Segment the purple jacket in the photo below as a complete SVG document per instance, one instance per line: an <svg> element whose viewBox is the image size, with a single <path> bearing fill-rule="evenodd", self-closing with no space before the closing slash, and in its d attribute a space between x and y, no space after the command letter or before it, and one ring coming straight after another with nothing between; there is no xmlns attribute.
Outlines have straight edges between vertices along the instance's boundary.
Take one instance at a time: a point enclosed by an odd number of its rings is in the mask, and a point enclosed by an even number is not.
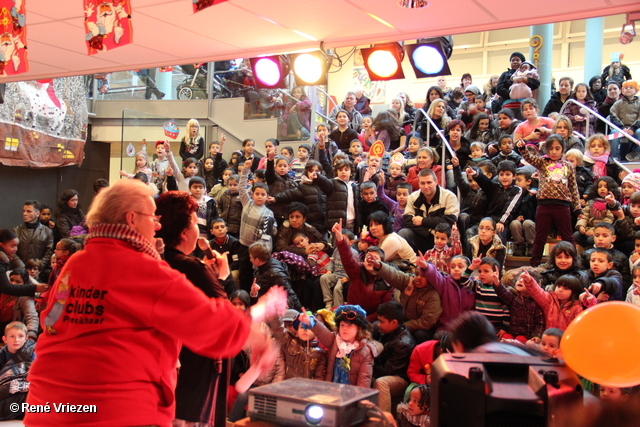
<svg viewBox="0 0 640 427"><path fill-rule="evenodd" d="M439 318L438 323L438 327L443 327L460 314L465 311L469 311L475 309L475 293L466 287L459 284L449 275L444 275L438 271L433 264L427 262L427 268L425 272L425 276L428 282L436 291L440 296L442 308L442 313Z"/></svg>
<svg viewBox="0 0 640 427"><path fill-rule="evenodd" d="M400 209L398 202L388 197L385 192L384 183L377 186L377 195L379 200L386 206L389 211L390 218L393 218L393 229L396 233L403 228L403 219L404 209Z"/></svg>

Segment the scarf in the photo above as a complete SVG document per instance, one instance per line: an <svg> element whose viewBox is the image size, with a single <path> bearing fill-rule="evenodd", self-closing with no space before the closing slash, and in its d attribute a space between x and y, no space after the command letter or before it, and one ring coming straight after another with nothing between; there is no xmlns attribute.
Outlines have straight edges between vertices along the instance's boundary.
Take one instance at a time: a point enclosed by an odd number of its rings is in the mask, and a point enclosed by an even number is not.
<svg viewBox="0 0 640 427"><path fill-rule="evenodd" d="M607 175L606 169L606 165L609 159L610 152L606 151L603 155L599 156L593 156L589 153L585 152L584 156L593 161L594 165L592 169L594 176L594 181L599 178Z"/></svg>
<svg viewBox="0 0 640 427"><path fill-rule="evenodd" d="M597 220L601 220L605 218L607 210L607 202L602 198L595 198L591 203L591 209L590 209L592 217Z"/></svg>
<svg viewBox="0 0 640 427"><path fill-rule="evenodd" d="M349 355L354 350L358 349L360 344L356 341L352 343L348 343L341 338L339 334L336 334L336 343L338 348L338 352L336 355L337 358L343 358Z"/></svg>
<svg viewBox="0 0 640 427"><path fill-rule="evenodd" d="M132 246L136 251L144 253L151 256L156 259L160 260L161 258L155 247L140 234L125 224L115 224L104 223L94 225L90 228L85 241L87 243L94 238L110 238L120 240Z"/></svg>
<svg viewBox="0 0 640 427"><path fill-rule="evenodd" d="M428 409L426 414L412 415L408 412L408 404L402 403L398 405L397 411L399 419L401 417L407 420L411 424L417 426L430 426L430 412Z"/></svg>

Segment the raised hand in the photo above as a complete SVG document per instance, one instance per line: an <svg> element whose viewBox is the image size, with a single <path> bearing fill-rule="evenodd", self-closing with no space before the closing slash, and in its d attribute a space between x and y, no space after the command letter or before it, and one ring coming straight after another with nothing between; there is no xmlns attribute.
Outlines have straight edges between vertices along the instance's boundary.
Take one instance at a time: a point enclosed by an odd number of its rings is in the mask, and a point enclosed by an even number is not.
<svg viewBox="0 0 640 427"><path fill-rule="evenodd" d="M339 242L343 240L342 231L342 218L340 218L339 221L334 224L332 228L332 232L334 233L335 239Z"/></svg>
<svg viewBox="0 0 640 427"><path fill-rule="evenodd" d="M465 171L467 176L472 178L476 176L477 174L477 173L473 168L469 167L467 167Z"/></svg>

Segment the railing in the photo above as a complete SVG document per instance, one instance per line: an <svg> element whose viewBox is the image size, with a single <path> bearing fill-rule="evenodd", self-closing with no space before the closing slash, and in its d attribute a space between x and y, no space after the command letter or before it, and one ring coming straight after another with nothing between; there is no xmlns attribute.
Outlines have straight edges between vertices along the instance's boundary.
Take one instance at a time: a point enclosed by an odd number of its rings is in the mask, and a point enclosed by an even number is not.
<svg viewBox="0 0 640 427"><path fill-rule="evenodd" d="M429 125L427 129L427 137L425 142L427 146L429 146L430 136L430 130L432 125L435 130L440 137L442 142L442 150L441 159L442 163L441 184L442 188L446 188L446 156L445 147L447 148L452 157L456 157L455 151L453 150L441 129L437 126L433 120L426 112L423 108L419 108L418 111L422 112L427 121ZM417 121L417 116L414 120L413 133L415 134L416 125Z"/></svg>
<svg viewBox="0 0 640 427"><path fill-rule="evenodd" d="M569 103L573 103L578 105L584 108L587 122L588 124L590 115L592 115L606 123L609 127L614 129L621 133L623 133L625 138L633 142L640 147L640 140L636 139L633 135L628 134L622 129L598 113L590 109L590 108L574 99L567 99L563 105L559 113L561 116ZM626 171L631 174L631 171L626 167L618 161L614 159L615 162ZM589 136L589 126L586 127L587 131L585 137L585 141Z"/></svg>

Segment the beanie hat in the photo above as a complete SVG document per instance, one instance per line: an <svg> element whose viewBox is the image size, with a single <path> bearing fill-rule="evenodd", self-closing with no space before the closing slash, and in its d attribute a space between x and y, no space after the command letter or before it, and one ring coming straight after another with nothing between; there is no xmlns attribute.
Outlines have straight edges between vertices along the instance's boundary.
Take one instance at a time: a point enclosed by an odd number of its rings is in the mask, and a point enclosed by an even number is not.
<svg viewBox="0 0 640 427"><path fill-rule="evenodd" d="M525 57L522 53L518 52L513 52L510 57L510 61L514 56L519 58L524 62L526 60Z"/></svg>
<svg viewBox="0 0 640 427"><path fill-rule="evenodd" d="M635 190L636 191L640 191L640 173L633 173L629 174L623 179L622 184L627 183L633 186Z"/></svg>
<svg viewBox="0 0 640 427"><path fill-rule="evenodd" d="M302 328L303 329L308 330L315 326L316 321L314 317L312 316L310 312L306 312L309 316L310 325L301 322L300 318L300 314L298 314L292 322L292 327L296 330L298 330L301 326Z"/></svg>
<svg viewBox="0 0 640 427"><path fill-rule="evenodd" d="M465 92L471 92L475 94L476 96L480 95L480 91L478 87L474 85L470 85L466 87Z"/></svg>
<svg viewBox="0 0 640 427"><path fill-rule="evenodd" d="M282 317L282 320L285 321L292 321L300 314L297 310L293 309L287 309L284 313Z"/></svg>
<svg viewBox="0 0 640 427"><path fill-rule="evenodd" d="M336 326L339 327L341 321L345 321L357 325L363 329L367 329L366 312L358 305L343 305L336 309Z"/></svg>

